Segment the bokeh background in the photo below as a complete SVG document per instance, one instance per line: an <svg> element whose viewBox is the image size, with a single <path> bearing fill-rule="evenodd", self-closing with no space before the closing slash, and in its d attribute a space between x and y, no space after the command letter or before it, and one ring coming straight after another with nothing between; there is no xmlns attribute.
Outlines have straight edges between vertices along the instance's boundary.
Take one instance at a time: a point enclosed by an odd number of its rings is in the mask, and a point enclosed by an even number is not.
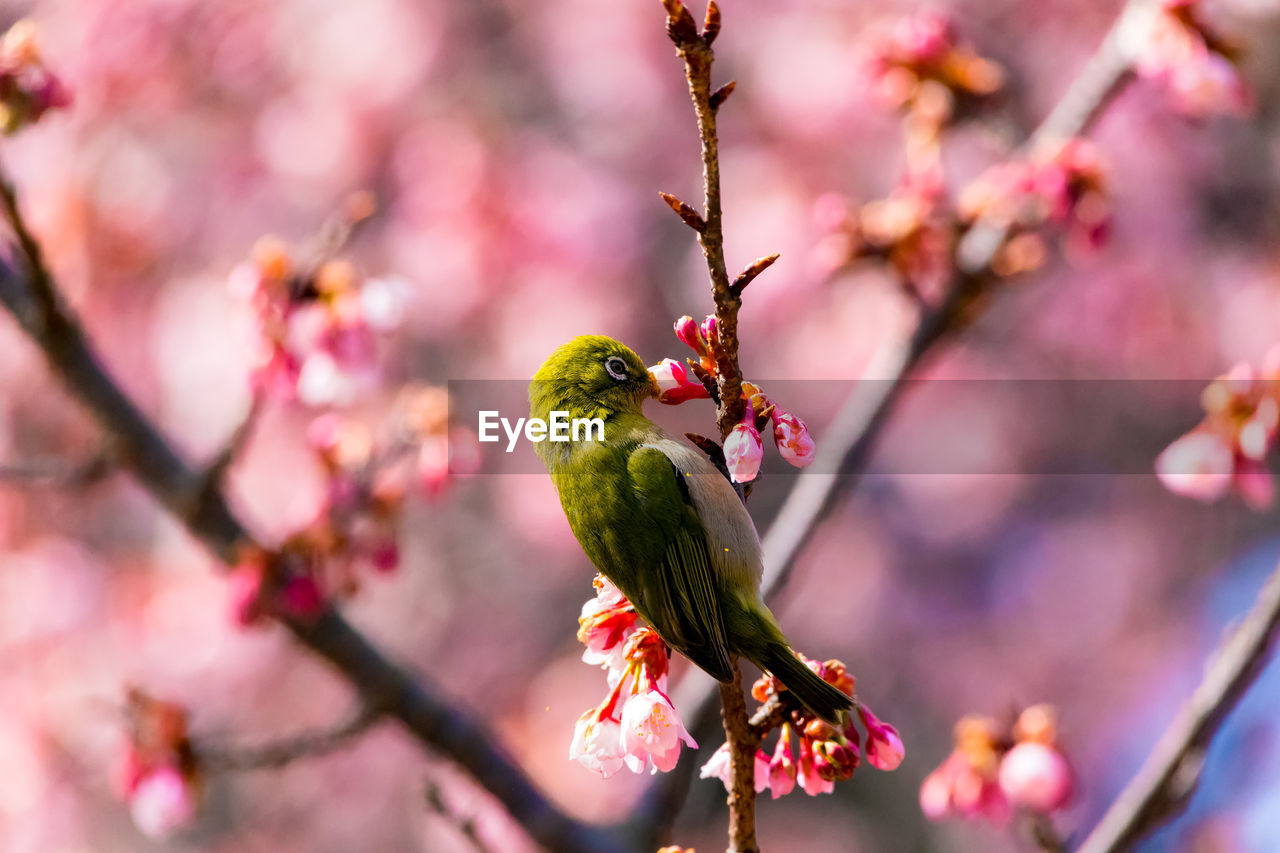
<svg viewBox="0 0 1280 853"><path fill-rule="evenodd" d="M700 168L692 109L656 0L414 0L132 0L0 2L4 21L30 14L40 25L47 59L75 91L75 103L0 148L58 277L121 383L190 455L212 454L249 404L246 310L228 294L227 277L263 233L302 244L352 190L372 189L380 210L347 253L368 275L397 274L413 284L404 326L384 352L385 387L352 411L376 424L400 383L528 378L554 346L576 334L601 331L628 341L649 361L680 354L670 321L711 309L700 253L657 191L697 200ZM1026 842L983 825L927 824L916 805L919 781L946 756L955 719L1046 700L1060 708L1063 743L1082 779L1078 803L1058 820L1065 833L1091 826L1199 677L1204 658L1280 556L1275 514L1177 499L1145 473L1161 444L1195 425L1199 384L1280 342L1280 147L1277 143L1280 5L1270 0L1222 0L1209 16L1250 48L1245 71L1257 94L1257 118L1186 121L1148 84L1126 90L1095 133L1113 179L1114 233L1100 252L1057 261L1005 292L982 321L929 368L934 379L1127 380L1185 380L1185 395L1154 394L1140 424L1068 399L1062 411L940 384L914 389L892 419L868 477L812 539L778 615L800 649L849 662L863 698L904 733L908 760L892 775L865 768L830 796L761 802L760 838L766 850L1018 850ZM122 690L129 683L191 707L196 735L249 742L337 719L348 701L342 684L277 630L237 628L212 561L124 475L82 489L0 488L0 848L16 851L470 850L456 826L425 805L430 785L498 851L528 849L518 832L464 777L385 725L342 752L282 769L212 778L197 825L162 845L140 836L110 784L123 739ZM739 82L720 118L729 265L779 250L783 259L750 287L742 315L743 365L749 377L848 384L880 344L908 328L909 307L886 274L871 266L828 280L812 209L827 192L863 201L887 195L904 163L898 122L861 93L855 45L881 19L927 7L888 0L725 0L717 79ZM440 498L411 500L400 526L404 568L368 583L346 610L361 630L473 708L558 804L587 819L619 818L648 781L625 773L603 781L566 758L574 720L604 694L602 673L582 664L573 632L592 577L544 475L461 478ZM945 149L949 179L959 186L998 159L1054 104L1120 6L1113 0L930 3L1010 73L1009 95L983 122L956 130ZM1142 849L1265 851L1280 843L1280 746L1272 713L1280 681L1271 673L1215 745L1195 807ZM231 481L235 501L265 538L278 540L308 521L321 499L322 477L303 435L315 409L271 404ZM9 320L0 322L0 459L78 457L96 448L95 431ZM718 782L699 782L677 826L680 844L721 850L725 819ZM1125 463L1059 465L1063 433L1085 426L1113 440ZM766 476L751 503L762 530L794 480ZM911 461L922 452L965 460L960 470L932 474Z"/></svg>

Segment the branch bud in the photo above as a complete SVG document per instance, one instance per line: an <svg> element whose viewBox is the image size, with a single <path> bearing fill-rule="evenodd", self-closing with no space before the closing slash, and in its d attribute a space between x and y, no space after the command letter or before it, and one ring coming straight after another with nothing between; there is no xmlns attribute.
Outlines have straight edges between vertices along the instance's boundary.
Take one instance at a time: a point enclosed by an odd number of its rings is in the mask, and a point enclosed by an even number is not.
<svg viewBox="0 0 1280 853"><path fill-rule="evenodd" d="M661 197L676 214L690 227L696 231L701 232L705 229L705 222L699 213L686 203L667 193L660 193Z"/></svg>
<svg viewBox="0 0 1280 853"><path fill-rule="evenodd" d="M709 0L706 12L702 37L706 45L710 47L717 36L721 28L721 15L720 10L715 0Z"/></svg>
<svg viewBox="0 0 1280 853"><path fill-rule="evenodd" d="M735 296L739 296L748 284L762 272L771 266L780 256L777 252L756 260L741 272L730 286L730 290Z"/></svg>
<svg viewBox="0 0 1280 853"><path fill-rule="evenodd" d="M680 0L661 0L667 13L667 32L672 41L679 47L686 45L698 38L696 23L687 9Z"/></svg>
<svg viewBox="0 0 1280 853"><path fill-rule="evenodd" d="M734 90L736 85L736 81L730 81L717 89L709 98L709 106L714 111L718 109Z"/></svg>

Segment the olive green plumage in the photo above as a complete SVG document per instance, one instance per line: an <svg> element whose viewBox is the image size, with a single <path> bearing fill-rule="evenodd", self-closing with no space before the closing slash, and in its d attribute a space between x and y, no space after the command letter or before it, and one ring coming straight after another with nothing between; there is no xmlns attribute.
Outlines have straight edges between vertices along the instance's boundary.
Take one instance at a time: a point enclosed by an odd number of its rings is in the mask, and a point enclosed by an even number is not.
<svg viewBox="0 0 1280 853"><path fill-rule="evenodd" d="M752 520L727 479L700 451L667 435L640 412L644 401L658 393L653 378L635 353L620 342L604 336L581 336L558 348L534 375L530 388L531 417L548 419L552 411L568 412L570 418L601 418L605 422L604 441L544 442L535 445L555 484L570 526L592 563L619 588L666 642L721 682L731 679L730 656L740 654L775 676L816 714L833 722L852 700L815 674L796 657L759 594L762 565L760 544Z"/></svg>

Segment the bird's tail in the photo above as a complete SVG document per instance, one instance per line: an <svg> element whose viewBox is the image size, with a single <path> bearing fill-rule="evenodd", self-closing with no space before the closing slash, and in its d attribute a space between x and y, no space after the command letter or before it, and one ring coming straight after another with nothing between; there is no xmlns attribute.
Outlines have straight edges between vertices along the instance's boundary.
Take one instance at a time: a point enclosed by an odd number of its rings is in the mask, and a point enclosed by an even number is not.
<svg viewBox="0 0 1280 853"><path fill-rule="evenodd" d="M818 716L831 723L838 724L840 713L851 708L853 704L851 697L823 679L798 658L785 643L771 642L764 646L755 662L780 681L804 705Z"/></svg>

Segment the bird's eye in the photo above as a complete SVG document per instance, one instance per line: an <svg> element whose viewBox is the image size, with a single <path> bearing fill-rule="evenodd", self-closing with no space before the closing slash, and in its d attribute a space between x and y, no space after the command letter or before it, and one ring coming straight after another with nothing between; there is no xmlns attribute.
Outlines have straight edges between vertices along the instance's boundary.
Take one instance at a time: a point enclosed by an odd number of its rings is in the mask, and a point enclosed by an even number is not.
<svg viewBox="0 0 1280 853"><path fill-rule="evenodd" d="M609 375L616 380L621 381L625 381L628 377L627 366L624 360L616 356L607 358L604 364L605 368Z"/></svg>

